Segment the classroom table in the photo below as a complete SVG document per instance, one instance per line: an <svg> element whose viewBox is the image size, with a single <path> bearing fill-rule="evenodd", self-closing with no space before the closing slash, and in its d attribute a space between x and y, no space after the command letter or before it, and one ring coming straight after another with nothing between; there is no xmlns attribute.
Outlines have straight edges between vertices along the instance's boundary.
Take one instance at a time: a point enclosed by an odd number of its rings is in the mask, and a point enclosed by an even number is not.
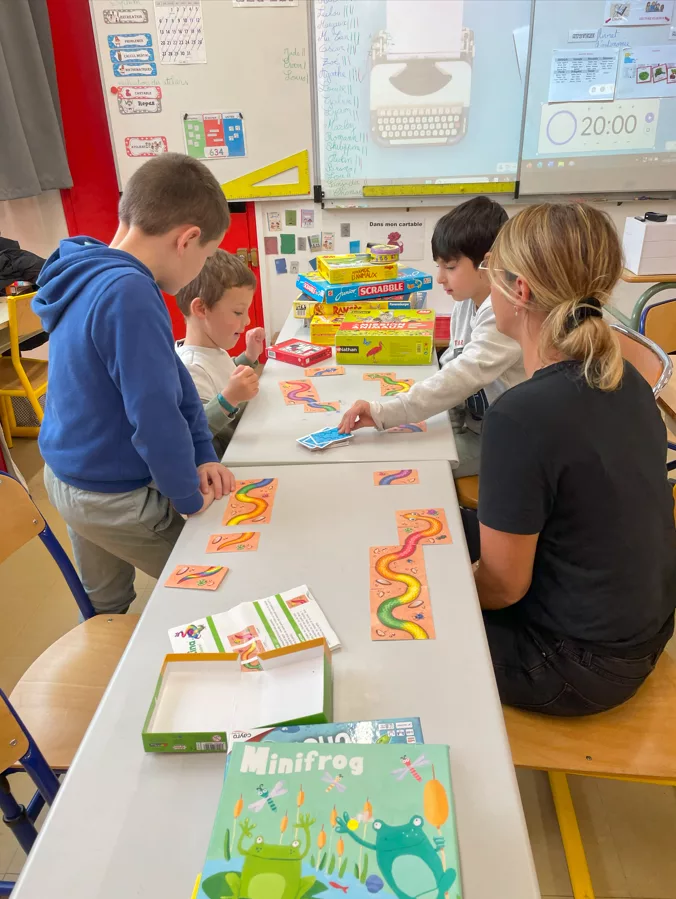
<svg viewBox="0 0 676 899"><path fill-rule="evenodd" d="M132 896L188 899L205 856L222 784L224 758L219 752L184 756L144 754L140 733L168 644L168 628L286 589L308 583L343 645L333 656L335 721L419 715L427 743L449 743L465 899L540 899L525 822L465 544L450 468L445 462L407 461L405 466L419 471L419 485L374 487L375 463L238 468L237 478L276 477L279 483L270 523L258 526L261 536L257 552L223 555L230 572L215 593L161 587L175 565L213 563L214 556L203 553L210 534L219 530L226 500L213 505L204 515L189 520L104 697L12 895L14 899L54 896L76 899L119 899ZM453 543L423 549L437 638L429 641L371 642L369 624L368 547L396 542L395 510L431 506L445 509Z"/></svg>
<svg viewBox="0 0 676 899"><path fill-rule="evenodd" d="M398 462L411 457L423 460L445 460L457 466L457 452L448 413L441 413L426 421L427 431L415 433L382 433L372 429L359 429L349 445L312 453L297 443L297 438L319 429L337 425L345 412L356 399L379 400L381 396L380 381L364 381L363 376L366 372L393 371L401 378L423 380L439 369L437 361L423 366L379 365L346 365L344 376L311 378L321 401L341 401L340 412L305 413L302 405L286 406L279 383L288 379L305 379L304 368L268 358L260 380L260 392L247 406L223 458L224 463L229 466L252 464L256 465L354 462ZM296 337L309 341L309 330L290 314L278 338L277 343ZM335 363L335 359L329 359L319 364L328 366Z"/></svg>

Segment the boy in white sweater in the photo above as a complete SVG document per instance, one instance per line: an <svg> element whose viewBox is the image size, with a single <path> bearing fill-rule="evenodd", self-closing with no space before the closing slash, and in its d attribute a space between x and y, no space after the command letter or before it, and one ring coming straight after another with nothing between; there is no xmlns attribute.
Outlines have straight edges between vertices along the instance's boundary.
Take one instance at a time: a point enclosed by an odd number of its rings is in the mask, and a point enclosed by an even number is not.
<svg viewBox="0 0 676 899"><path fill-rule="evenodd" d="M246 352L233 359L227 351L235 345L249 324L249 310L257 284L255 276L239 257L219 249L206 262L199 275L176 295L177 303L186 320L186 338L177 344L176 351L193 379L204 408L213 438L214 449L220 457L224 454L246 402L258 393L258 377L254 369L263 350L264 328L254 328L246 333Z"/></svg>
<svg viewBox="0 0 676 899"><path fill-rule="evenodd" d="M451 317L451 344L441 357L441 369L430 377L413 385L410 391L381 402L357 401L345 414L340 425L340 430L349 431L369 426L382 430L403 424L422 421L448 409L451 413L459 462L454 472L455 478L478 474L481 426L485 410L502 392L526 379L520 348L515 341L498 332L492 307L487 272L479 267L508 216L502 206L486 197L476 197L454 208L437 222L432 239L432 253L438 268L437 280L456 303Z"/></svg>

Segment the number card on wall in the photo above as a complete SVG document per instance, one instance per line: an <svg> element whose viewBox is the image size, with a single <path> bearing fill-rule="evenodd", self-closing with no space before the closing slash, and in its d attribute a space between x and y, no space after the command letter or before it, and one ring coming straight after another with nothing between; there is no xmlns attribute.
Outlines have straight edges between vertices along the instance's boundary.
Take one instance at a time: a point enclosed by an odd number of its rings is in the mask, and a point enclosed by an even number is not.
<svg viewBox="0 0 676 899"><path fill-rule="evenodd" d="M161 63L186 65L193 64L205 64L207 60L203 24L201 0L155 0L155 8L160 58Z"/></svg>
<svg viewBox="0 0 676 899"><path fill-rule="evenodd" d="M243 115L239 112L230 112L226 113L200 114L185 114L183 121L187 154L199 159L214 159L246 156Z"/></svg>

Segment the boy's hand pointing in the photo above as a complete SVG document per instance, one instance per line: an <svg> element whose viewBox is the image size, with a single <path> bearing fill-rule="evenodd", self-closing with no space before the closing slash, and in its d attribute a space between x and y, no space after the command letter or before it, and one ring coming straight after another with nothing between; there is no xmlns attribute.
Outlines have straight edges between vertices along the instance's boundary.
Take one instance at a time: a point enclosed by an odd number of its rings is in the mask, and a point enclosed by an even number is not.
<svg viewBox="0 0 676 899"><path fill-rule="evenodd" d="M344 415L338 428L341 433L346 433L366 427L375 427L375 423L371 414L370 407L370 402L362 400L357 400Z"/></svg>
<svg viewBox="0 0 676 899"><path fill-rule="evenodd" d="M220 463L213 462L201 464L197 469L199 475L201 492L206 495L213 491L214 499L220 499L225 495L231 494L235 487L235 478L231 471Z"/></svg>

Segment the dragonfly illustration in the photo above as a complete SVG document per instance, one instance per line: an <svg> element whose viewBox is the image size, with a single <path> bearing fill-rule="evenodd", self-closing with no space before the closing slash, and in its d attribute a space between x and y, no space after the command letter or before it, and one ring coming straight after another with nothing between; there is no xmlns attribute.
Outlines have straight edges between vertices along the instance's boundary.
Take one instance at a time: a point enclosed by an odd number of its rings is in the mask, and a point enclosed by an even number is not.
<svg viewBox="0 0 676 899"><path fill-rule="evenodd" d="M282 781L279 781L270 791L262 784L255 789L261 798L247 807L254 812L260 812L267 804L273 812L277 812L277 807L273 799L288 793Z"/></svg>
<svg viewBox="0 0 676 899"><path fill-rule="evenodd" d="M399 781L403 780L406 775L410 773L416 781L421 782L422 778L418 772L417 768L432 764L426 759L424 755L420 755L413 763L407 755L401 757L404 767L396 769L390 773Z"/></svg>
<svg viewBox="0 0 676 899"><path fill-rule="evenodd" d="M345 792L346 786L341 783L343 775L339 774L333 777L326 771L322 777L322 781L328 783L329 785L326 789L327 794L335 787L339 793Z"/></svg>

